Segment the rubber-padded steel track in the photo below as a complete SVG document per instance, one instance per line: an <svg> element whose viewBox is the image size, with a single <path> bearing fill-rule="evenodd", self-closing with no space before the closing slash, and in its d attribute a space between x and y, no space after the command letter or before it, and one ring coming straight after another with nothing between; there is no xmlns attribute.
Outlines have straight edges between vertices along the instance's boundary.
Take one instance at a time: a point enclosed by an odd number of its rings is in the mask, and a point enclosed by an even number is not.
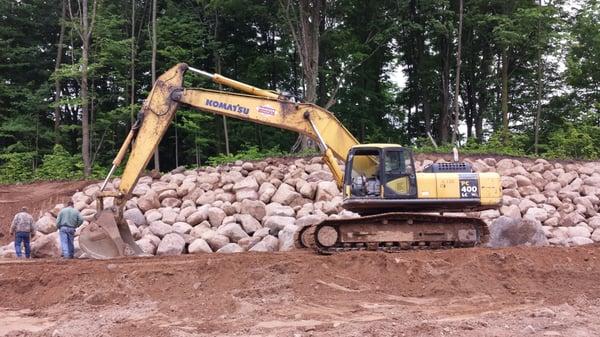
<svg viewBox="0 0 600 337"><path fill-rule="evenodd" d="M487 226L483 220L470 217L459 217L413 213L390 212L381 214L347 219L326 220L318 224L302 228L295 237L300 243L296 242L297 247L307 247L315 249L318 253L329 254L337 252L363 250L376 250L392 252L410 249L438 249L462 247L471 247L484 244L489 241L489 232ZM337 238L332 241L332 237L336 237L335 233L332 228L337 232ZM320 236L320 229L324 230Z"/></svg>

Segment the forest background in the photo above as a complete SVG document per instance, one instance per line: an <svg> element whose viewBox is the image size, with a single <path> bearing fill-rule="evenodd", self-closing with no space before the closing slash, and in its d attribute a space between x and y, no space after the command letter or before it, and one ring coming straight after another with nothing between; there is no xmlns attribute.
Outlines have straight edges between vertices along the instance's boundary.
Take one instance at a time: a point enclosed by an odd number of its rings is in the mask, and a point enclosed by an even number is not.
<svg viewBox="0 0 600 337"><path fill-rule="evenodd" d="M462 152L541 156L552 158L596 159L600 158L600 3L596 0L378 0L180 0L0 0L0 183L46 179L67 179L102 176L126 135L155 78L179 61L263 88L289 93L297 99L327 107L362 142L391 142L414 147L419 151L433 151L430 135L439 146L438 151L446 151L457 143ZM181 165L193 166L242 158L254 159L270 155L280 155L306 146L294 133L189 110L181 109L149 167L165 171ZM186 76L186 86L219 89L214 85L193 75Z"/></svg>

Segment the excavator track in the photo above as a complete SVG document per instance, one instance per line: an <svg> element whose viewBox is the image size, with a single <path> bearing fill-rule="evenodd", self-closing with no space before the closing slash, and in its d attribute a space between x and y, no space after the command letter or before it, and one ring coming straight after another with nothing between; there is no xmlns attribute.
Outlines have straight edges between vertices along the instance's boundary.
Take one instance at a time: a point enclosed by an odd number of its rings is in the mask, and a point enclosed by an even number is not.
<svg viewBox="0 0 600 337"><path fill-rule="evenodd" d="M485 244L489 241L489 229L483 220L477 218L436 215L429 215L418 213L407 213L393 212L356 218L344 219L326 220L318 224L305 227L299 230L295 237L297 248L311 248L322 254L329 254L347 251L370 250L393 252L414 249L440 249L466 247L472 247Z"/></svg>

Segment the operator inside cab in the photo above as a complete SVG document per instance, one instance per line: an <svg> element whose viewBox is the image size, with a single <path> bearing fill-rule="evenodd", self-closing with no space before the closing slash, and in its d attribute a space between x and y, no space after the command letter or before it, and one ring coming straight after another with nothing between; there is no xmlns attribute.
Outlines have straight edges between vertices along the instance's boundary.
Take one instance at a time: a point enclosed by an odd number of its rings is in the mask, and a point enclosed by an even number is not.
<svg viewBox="0 0 600 337"><path fill-rule="evenodd" d="M355 197L402 197L402 195L411 195L415 190L415 186L411 182L414 178L414 170L410 151L400 147L384 148L363 148L357 147L352 150L347 162L351 169L350 174L350 196ZM383 165L379 164L383 161Z"/></svg>

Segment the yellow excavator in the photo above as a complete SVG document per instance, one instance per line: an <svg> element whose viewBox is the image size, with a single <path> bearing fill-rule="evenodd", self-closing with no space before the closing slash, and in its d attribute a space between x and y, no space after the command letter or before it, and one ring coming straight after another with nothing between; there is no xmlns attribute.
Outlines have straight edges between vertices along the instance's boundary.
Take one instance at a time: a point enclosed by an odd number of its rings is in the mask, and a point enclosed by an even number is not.
<svg viewBox="0 0 600 337"><path fill-rule="evenodd" d="M278 93L261 89L215 74L196 69L182 63L170 69L157 79L137 118L114 160L110 171L96 197L98 211L93 221L82 229L79 240L81 249L91 258L105 258L143 254L136 244L123 217L123 210L138 180L168 128L179 106L183 105L202 111L289 130L308 136L317 143L323 154L323 158L342 192L344 208L362 215L356 218L327 220L300 229L296 234L296 246L315 249L320 254L356 250L374 250L395 251L407 249L470 247L487 242L489 234L485 223L480 219L472 217L443 216L444 211L475 211L499 207L501 199L500 175L492 172L475 173L468 163L435 163L416 173L412 150L395 144L360 144L332 113L314 104L300 103ZM214 82L244 92L242 94L204 89L184 88L183 81L186 70L208 77ZM117 191L104 191L108 181L125 156L131 144L131 150ZM114 197L113 207L104 209L103 200L107 197ZM338 160L345 162L345 173L339 168Z"/></svg>

